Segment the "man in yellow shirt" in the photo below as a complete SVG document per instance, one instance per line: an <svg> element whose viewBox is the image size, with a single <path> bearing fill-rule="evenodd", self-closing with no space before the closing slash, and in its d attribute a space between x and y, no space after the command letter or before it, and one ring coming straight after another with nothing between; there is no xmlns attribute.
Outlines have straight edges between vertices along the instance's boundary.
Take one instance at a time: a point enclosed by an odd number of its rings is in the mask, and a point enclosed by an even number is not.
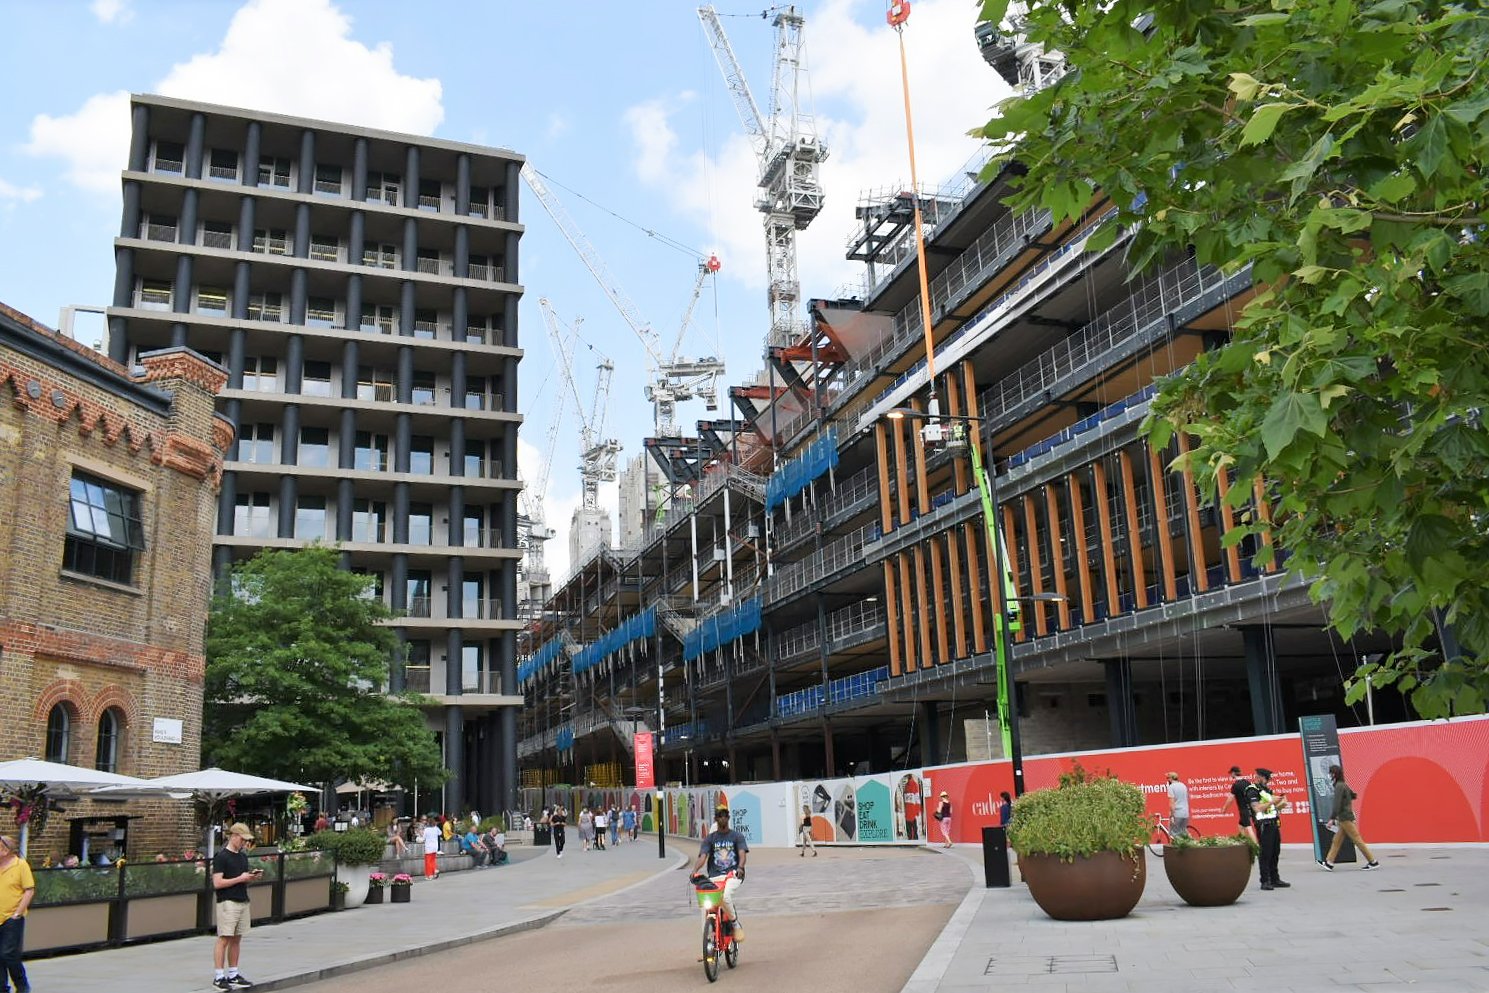
<svg viewBox="0 0 1489 993"><path fill-rule="evenodd" d="M0 993L8 993L13 982L16 993L30 993L29 983L22 959L25 918L35 893L35 880L29 864L19 857L15 840L7 835L0 835Z"/></svg>

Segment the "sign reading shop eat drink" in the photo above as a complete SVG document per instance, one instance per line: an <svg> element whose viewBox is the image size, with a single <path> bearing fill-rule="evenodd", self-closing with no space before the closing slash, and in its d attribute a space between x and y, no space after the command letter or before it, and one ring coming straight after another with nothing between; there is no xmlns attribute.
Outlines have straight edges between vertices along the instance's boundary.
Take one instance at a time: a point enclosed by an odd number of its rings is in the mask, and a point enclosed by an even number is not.
<svg viewBox="0 0 1489 993"><path fill-rule="evenodd" d="M652 732L638 732L634 734L635 774L635 781L637 790L650 790L655 788L653 748L654 736Z"/></svg>

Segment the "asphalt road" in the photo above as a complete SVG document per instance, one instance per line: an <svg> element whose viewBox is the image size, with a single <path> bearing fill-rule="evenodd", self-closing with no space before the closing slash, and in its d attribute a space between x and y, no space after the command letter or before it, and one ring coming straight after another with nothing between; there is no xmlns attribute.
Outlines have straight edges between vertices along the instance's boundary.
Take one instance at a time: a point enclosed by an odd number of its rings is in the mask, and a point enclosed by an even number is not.
<svg viewBox="0 0 1489 993"><path fill-rule="evenodd" d="M826 993L898 993L967 891L970 879L966 862L921 850L826 849L818 859L770 849L752 853L746 882L736 899L747 934L736 971L721 967L719 988ZM307 993L403 993L434 982L470 993L580 988L593 984L607 993L662 993L708 986L699 958L701 926L685 871L678 870L617 893L601 896L578 906L544 927L370 969L301 987ZM606 853L574 853L575 861L607 858Z"/></svg>

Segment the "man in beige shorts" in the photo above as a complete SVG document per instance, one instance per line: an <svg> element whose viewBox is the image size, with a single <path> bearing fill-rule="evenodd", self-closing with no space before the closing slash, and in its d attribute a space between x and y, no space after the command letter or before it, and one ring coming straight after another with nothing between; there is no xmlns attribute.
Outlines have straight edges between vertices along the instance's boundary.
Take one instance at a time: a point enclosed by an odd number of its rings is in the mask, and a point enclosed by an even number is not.
<svg viewBox="0 0 1489 993"><path fill-rule="evenodd" d="M217 938L214 948L214 988L221 990L247 989L255 985L238 971L241 940L251 927L251 909L248 884L262 876L262 869L251 869L245 849L254 836L252 830L244 823L235 823L229 828L225 846L214 855L212 866L212 883L216 900L216 922Z"/></svg>

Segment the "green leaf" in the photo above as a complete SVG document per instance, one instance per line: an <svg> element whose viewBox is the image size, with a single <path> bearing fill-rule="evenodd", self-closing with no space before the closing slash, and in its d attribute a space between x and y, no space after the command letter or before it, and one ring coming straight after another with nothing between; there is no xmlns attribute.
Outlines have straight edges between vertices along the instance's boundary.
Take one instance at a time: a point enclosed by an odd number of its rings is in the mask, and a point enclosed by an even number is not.
<svg viewBox="0 0 1489 993"><path fill-rule="evenodd" d="M1397 172L1382 178L1370 186L1367 191L1370 196L1383 203L1395 204L1409 196L1417 189L1416 179L1409 172Z"/></svg>
<svg viewBox="0 0 1489 993"><path fill-rule="evenodd" d="M1472 124L1489 109L1489 88L1448 105L1443 111L1446 116L1464 125Z"/></svg>
<svg viewBox="0 0 1489 993"><path fill-rule="evenodd" d="M1468 312L1476 316L1489 316L1489 271L1480 271L1446 278L1443 283L1445 289L1461 300Z"/></svg>
<svg viewBox="0 0 1489 993"><path fill-rule="evenodd" d="M1228 88L1239 101L1248 102L1253 100L1263 84L1247 73L1230 73Z"/></svg>
<svg viewBox="0 0 1489 993"><path fill-rule="evenodd" d="M1244 146L1258 144L1269 139L1284 114L1298 108L1302 104L1277 102L1259 105L1243 128L1240 145Z"/></svg>
<svg viewBox="0 0 1489 993"><path fill-rule="evenodd" d="M1262 438L1269 457L1275 459L1293 442L1299 431L1305 431L1321 437L1327 426L1327 417L1316 394L1304 393L1284 393L1272 402L1262 423Z"/></svg>
<svg viewBox="0 0 1489 993"><path fill-rule="evenodd" d="M983 0L979 15L979 21L1001 24L1006 14L1009 0Z"/></svg>
<svg viewBox="0 0 1489 993"><path fill-rule="evenodd" d="M1448 141L1446 124L1443 115L1434 115L1410 143L1414 148L1416 155L1416 166L1425 179L1432 179L1436 174L1448 152Z"/></svg>
<svg viewBox="0 0 1489 993"><path fill-rule="evenodd" d="M1271 12L1251 15L1242 19L1239 23L1244 26L1252 27L1263 26L1269 26L1287 23L1291 18L1291 14L1284 12Z"/></svg>

